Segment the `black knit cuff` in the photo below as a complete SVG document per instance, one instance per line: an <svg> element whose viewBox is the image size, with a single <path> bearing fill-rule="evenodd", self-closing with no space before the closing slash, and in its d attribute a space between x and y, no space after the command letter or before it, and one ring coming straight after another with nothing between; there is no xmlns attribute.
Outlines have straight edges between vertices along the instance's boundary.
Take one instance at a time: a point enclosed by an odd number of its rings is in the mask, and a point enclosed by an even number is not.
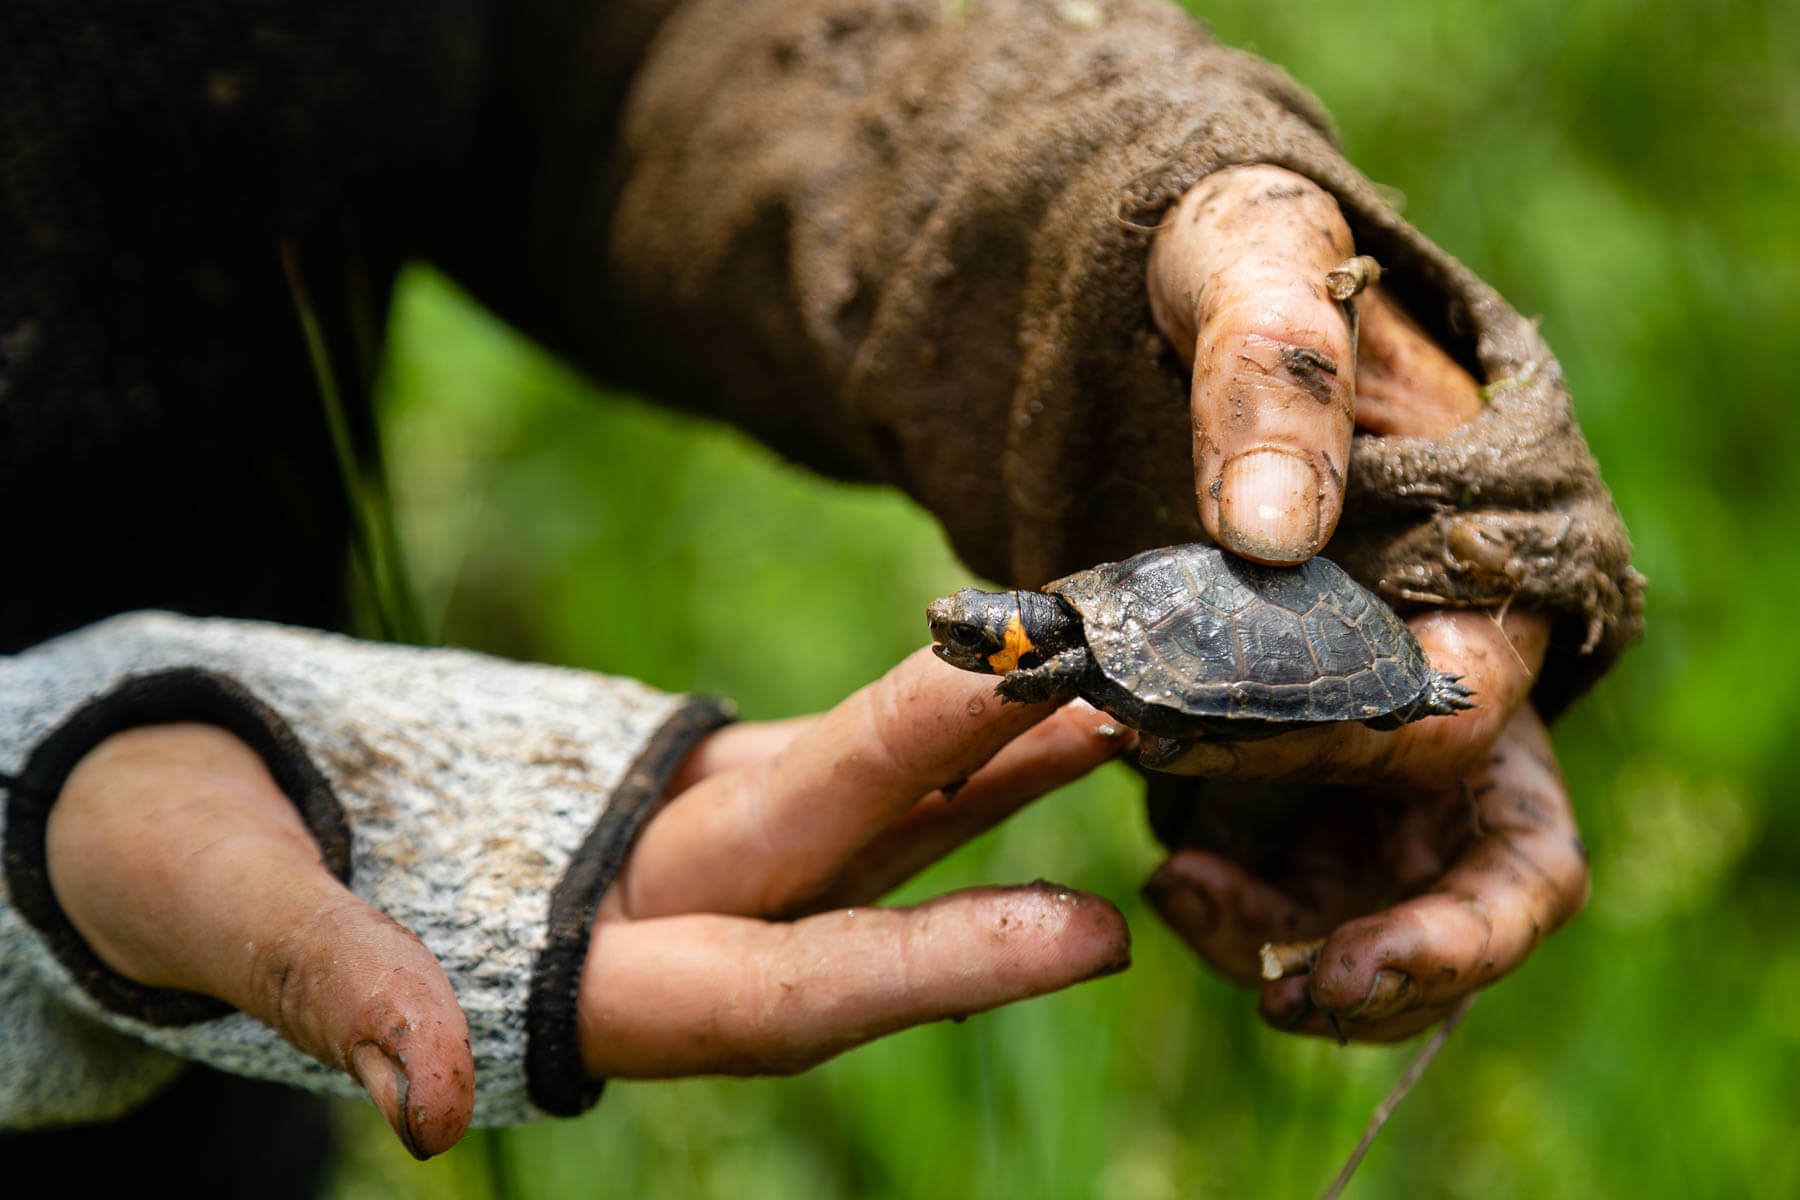
<svg viewBox="0 0 1800 1200"><path fill-rule="evenodd" d="M671 777L699 739L733 720L729 709L718 701L697 698L670 717L650 740L625 775L604 812L577 851L550 898L547 940L534 965L527 1011L526 1081L529 1098L536 1107L557 1116L577 1116L599 1101L605 1081L588 1079L582 1069L578 1024L579 988L597 909L657 806Z"/></svg>
<svg viewBox="0 0 1800 1200"><path fill-rule="evenodd" d="M235 1011L222 1001L191 992L143 986L118 974L100 960L68 919L54 895L48 872L45 839L49 814L71 771L90 750L112 735L135 727L182 722L204 723L224 728L255 750L320 847L326 868L347 885L351 872L349 831L338 799L283 719L231 678L196 668L182 668L133 677L75 711L34 749L18 777L10 782L3 867L14 904L80 986L107 1010L157 1026L180 1026L213 1019Z"/></svg>

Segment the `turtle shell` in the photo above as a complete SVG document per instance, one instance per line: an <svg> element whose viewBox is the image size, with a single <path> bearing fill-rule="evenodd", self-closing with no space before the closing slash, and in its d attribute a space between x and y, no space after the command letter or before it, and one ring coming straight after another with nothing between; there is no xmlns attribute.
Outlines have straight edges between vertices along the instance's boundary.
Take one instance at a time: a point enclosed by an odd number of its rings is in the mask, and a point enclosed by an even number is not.
<svg viewBox="0 0 1800 1200"><path fill-rule="evenodd" d="M1155 733L1183 719L1271 722L1287 725L1378 719L1410 709L1424 697L1437 678L1416 639L1392 610L1327 559L1316 557L1297 567L1270 567L1248 562L1209 545L1193 544L1150 551L1118 563L1103 564L1047 584L1044 591L1060 596L1080 614L1089 651L1114 704L1141 705L1144 709L1120 714Z"/></svg>

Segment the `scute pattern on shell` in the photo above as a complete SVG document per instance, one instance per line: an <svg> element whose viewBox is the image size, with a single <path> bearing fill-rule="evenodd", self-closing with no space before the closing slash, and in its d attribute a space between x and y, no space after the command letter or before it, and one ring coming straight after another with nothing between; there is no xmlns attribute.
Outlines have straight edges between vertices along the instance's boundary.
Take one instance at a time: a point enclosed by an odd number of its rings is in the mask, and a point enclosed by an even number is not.
<svg viewBox="0 0 1800 1200"><path fill-rule="evenodd" d="M1104 564L1048 584L1044 590L1065 598L1082 616L1089 648L1104 677L1141 703L1168 708L1195 717L1222 717L1281 722L1323 722L1374 718L1412 705L1436 678L1419 645L1397 616L1330 561L1317 557L1297 568L1270 568L1241 560L1214 547L1197 544L1150 551L1119 563Z"/></svg>

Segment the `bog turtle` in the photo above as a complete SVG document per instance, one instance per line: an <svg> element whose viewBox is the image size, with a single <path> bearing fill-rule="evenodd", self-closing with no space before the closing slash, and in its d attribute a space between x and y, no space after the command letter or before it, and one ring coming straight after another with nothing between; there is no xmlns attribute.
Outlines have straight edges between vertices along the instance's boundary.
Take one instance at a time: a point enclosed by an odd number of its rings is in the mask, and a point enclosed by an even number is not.
<svg viewBox="0 0 1800 1200"><path fill-rule="evenodd" d="M1135 728L1165 737L1234 740L1262 737L1305 726L1352 720L1382 729L1470 707L1471 691L1431 667L1417 639L1393 611L1332 562L1316 557L1296 567L1272 567L1245 561L1209 545L1191 544L1148 551L1124 561L1099 565L1045 585L1043 591L984 592L969 588L931 603L927 614L937 655L958 668L1003 676L996 690L1009 701L1034 702L1079 695Z"/></svg>

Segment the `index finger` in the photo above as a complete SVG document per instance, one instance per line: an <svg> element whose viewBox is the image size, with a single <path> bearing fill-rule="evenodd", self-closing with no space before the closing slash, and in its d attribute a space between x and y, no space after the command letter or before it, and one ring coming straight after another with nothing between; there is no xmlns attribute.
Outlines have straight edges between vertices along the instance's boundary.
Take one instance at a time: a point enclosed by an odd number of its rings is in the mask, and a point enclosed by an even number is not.
<svg viewBox="0 0 1800 1200"><path fill-rule="evenodd" d="M1191 398L1197 502L1204 529L1221 545L1247 558L1276 565L1299 563L1316 553L1331 536L1341 513L1355 411L1356 352L1348 312L1327 290L1326 276L1354 255L1352 235L1335 201L1315 183L1282 168L1260 165L1218 171L1184 195L1152 246L1149 271L1151 305L1159 324L1194 368Z"/></svg>
<svg viewBox="0 0 1800 1200"><path fill-rule="evenodd" d="M1122 740L1097 733L1107 722L1094 711L1060 710L1058 703L1004 703L993 691L993 678L956 670L923 649L803 728L773 757L709 776L679 796L648 826L607 900L633 918L697 911L759 915L781 913L829 885L852 857L900 819L927 793L964 781L1012 740L1053 717L1060 734L1049 739L1075 742L1077 749L1056 756L1076 775L1117 754Z"/></svg>

